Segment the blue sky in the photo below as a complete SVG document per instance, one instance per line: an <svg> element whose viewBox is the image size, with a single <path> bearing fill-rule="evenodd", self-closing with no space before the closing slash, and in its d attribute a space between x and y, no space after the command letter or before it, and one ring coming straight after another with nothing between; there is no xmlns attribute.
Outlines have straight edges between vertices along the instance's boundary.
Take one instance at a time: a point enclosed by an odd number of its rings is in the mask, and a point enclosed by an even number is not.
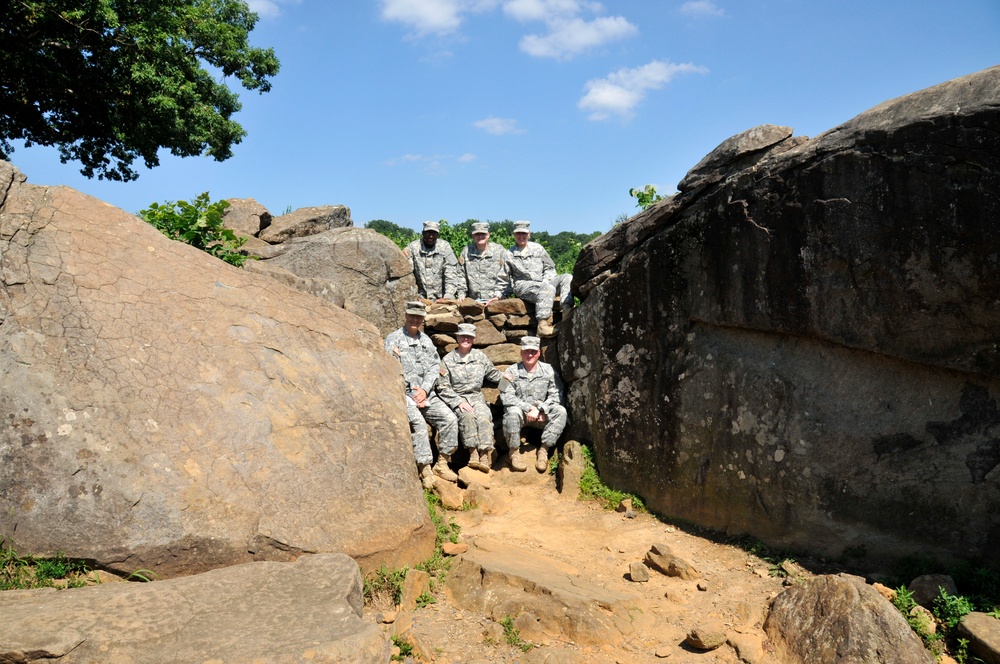
<svg viewBox="0 0 1000 664"><path fill-rule="evenodd" d="M261 17L251 43L275 48L283 67L265 96L240 89L244 108L236 118L249 133L229 161L161 156L161 165L128 184L84 179L75 164L61 165L54 149L19 147L10 157L35 185L69 185L134 213L154 201L189 199L207 190L213 198L253 197L277 216L289 208L339 203L349 206L356 226L380 218L417 229L423 219L530 219L535 230L606 231L620 214L637 211L627 190L649 184L668 194L692 166L727 137L759 124L788 125L799 135L814 136L883 101L1000 63L1000 0L740 0L634 0L591 2L584 0L250 0Z"/></svg>

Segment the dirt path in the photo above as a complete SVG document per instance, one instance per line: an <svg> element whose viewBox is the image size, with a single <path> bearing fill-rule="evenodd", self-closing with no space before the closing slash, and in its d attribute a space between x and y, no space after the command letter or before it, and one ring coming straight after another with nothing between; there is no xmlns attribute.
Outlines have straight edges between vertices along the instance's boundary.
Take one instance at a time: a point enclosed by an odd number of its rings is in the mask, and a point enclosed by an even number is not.
<svg viewBox="0 0 1000 664"><path fill-rule="evenodd" d="M496 507L486 514L480 509L447 512L461 527L460 540L473 547L496 542L552 560L553 571L559 569L615 593L634 596L641 609L633 618L633 630L616 645L582 645L571 642L562 635L550 633L532 641L540 646L525 652L504 642L502 629L487 615L458 608L455 597L445 588L434 589L435 603L411 612L412 625L406 633L437 664L484 662L546 662L643 663L647 662L706 663L770 662L761 625L767 603L782 589L782 579L769 576L767 564L742 550L692 535L643 513L629 519L625 514L603 509L597 502L583 501L558 494L554 476L533 471L533 454L528 454L529 471L515 474L505 468L490 473L488 493ZM693 581L669 577L650 569L648 582L632 582L629 577L629 563L641 562L652 544L666 543L675 554L698 569L702 578ZM714 619L723 622L729 642L707 653L683 644L690 630Z"/></svg>

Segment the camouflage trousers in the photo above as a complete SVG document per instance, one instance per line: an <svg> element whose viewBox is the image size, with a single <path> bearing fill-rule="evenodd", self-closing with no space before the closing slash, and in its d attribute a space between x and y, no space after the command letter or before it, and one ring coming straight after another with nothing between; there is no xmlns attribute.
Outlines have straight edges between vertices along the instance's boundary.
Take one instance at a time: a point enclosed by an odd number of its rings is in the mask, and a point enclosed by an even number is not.
<svg viewBox="0 0 1000 664"><path fill-rule="evenodd" d="M481 451L494 449L494 430L492 414L490 408L482 398L468 398L468 402L473 406L473 412L465 412L457 411L461 439L464 446L469 449L477 449Z"/></svg>
<svg viewBox="0 0 1000 664"><path fill-rule="evenodd" d="M520 447L520 434L523 427L542 428L541 441L542 445L551 450L557 443L559 438L567 423L567 411L563 406L559 405L545 406L547 418L546 422L527 422L526 415L522 409L514 406L505 408L503 420L503 426L504 436L510 450Z"/></svg>
<svg viewBox="0 0 1000 664"><path fill-rule="evenodd" d="M418 408L415 402L410 396L406 396L407 415L411 430L411 439L415 460L418 465L428 465L433 463L433 453L431 449L427 425L428 423L437 430L439 453L451 455L458 448L458 425L456 416L447 405L436 396L432 395L427 400L428 406L423 409Z"/></svg>
<svg viewBox="0 0 1000 664"><path fill-rule="evenodd" d="M515 282L513 288L515 297L535 303L535 315L537 320L547 320L552 314L554 300L558 298L563 311L568 310L573 305L573 299L571 287L572 275L565 274L563 275L555 275L550 281L538 281L520 280Z"/></svg>

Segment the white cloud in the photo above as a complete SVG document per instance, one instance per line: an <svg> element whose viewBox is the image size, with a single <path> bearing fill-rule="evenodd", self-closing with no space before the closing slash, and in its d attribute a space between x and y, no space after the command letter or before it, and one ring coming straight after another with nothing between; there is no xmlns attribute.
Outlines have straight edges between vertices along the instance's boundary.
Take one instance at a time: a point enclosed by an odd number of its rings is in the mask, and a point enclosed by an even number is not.
<svg viewBox="0 0 1000 664"><path fill-rule="evenodd" d="M525 131L518 127L516 119L508 118L501 118L490 116L487 118L473 122L473 126L483 130L490 134L498 135L513 134L521 134Z"/></svg>
<svg viewBox="0 0 1000 664"><path fill-rule="evenodd" d="M409 153L396 157L390 158L384 162L387 166L394 167L408 165L418 165L421 171L430 174L442 174L447 172L447 166L455 163L464 164L471 163L477 159L476 155L469 153L465 153L457 157L445 154L433 154L429 155Z"/></svg>
<svg viewBox="0 0 1000 664"><path fill-rule="evenodd" d="M726 16L725 10L718 6L711 0L690 0L682 5L679 9L680 13L685 16L696 19Z"/></svg>
<svg viewBox="0 0 1000 664"><path fill-rule="evenodd" d="M509 16L519 21L546 21L561 17L573 17L585 10L596 12L602 8L598 2L583 2L579 0L506 0L503 4L503 11Z"/></svg>
<svg viewBox="0 0 1000 664"><path fill-rule="evenodd" d="M546 57L569 59L589 49L636 34L639 30L624 17L600 17L588 22L578 18L549 21L549 33L545 35L525 35L520 42L520 47L523 52L536 57Z"/></svg>
<svg viewBox="0 0 1000 664"><path fill-rule="evenodd" d="M399 22L413 28L418 35L434 34L443 35L455 32L460 26L465 13L487 11L497 6L499 0L381 0L381 15L384 20Z"/></svg>
<svg viewBox="0 0 1000 664"><path fill-rule="evenodd" d="M707 68L689 63L677 64L664 61L655 60L645 65L632 69L621 69L602 79L589 80L585 85L586 93L577 104L580 109L590 112L588 118L592 120L606 120L615 115L627 120L633 115L635 107L645 98L647 91L661 88L679 75L690 73L709 73Z"/></svg>
<svg viewBox="0 0 1000 664"><path fill-rule="evenodd" d="M248 5L250 10L256 13L262 18L273 18L279 16L281 12L280 5L287 4L299 4L302 0L248 0Z"/></svg>

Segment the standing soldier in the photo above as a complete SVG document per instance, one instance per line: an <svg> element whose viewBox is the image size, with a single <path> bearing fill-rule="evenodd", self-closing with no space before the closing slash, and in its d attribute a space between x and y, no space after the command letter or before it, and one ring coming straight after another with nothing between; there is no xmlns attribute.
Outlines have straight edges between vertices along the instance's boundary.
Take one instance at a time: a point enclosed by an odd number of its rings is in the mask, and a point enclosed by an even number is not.
<svg viewBox="0 0 1000 664"><path fill-rule="evenodd" d="M421 301L407 302L405 309L405 322L403 327L390 333L385 339L384 348L401 362L406 388L407 415L411 428L413 451L424 488L433 488L435 474L447 481L456 482L458 477L447 465L458 444L458 430L456 416L438 396L434 390L440 367L439 356L430 338L421 330L426 314L426 307ZM427 431L427 422L435 427L438 433L439 453L438 461L431 472L433 457Z"/></svg>
<svg viewBox="0 0 1000 664"><path fill-rule="evenodd" d="M484 222L474 222L471 227L471 235L473 242L467 245L462 251L458 261L464 272L466 288L464 292L465 296L487 304L508 295L509 284L505 262L506 251L502 246L489 242L489 224ZM463 294L462 289L460 289L459 300Z"/></svg>
<svg viewBox="0 0 1000 664"><path fill-rule="evenodd" d="M461 323L456 336L458 346L444 357L440 371L441 377L438 381L438 395L457 414L462 442L471 455L467 466L486 472L490 470L494 445L494 431L492 415L481 390L485 380L495 385L500 382L502 375L482 351L472 348L476 333L475 324Z"/></svg>
<svg viewBox="0 0 1000 664"><path fill-rule="evenodd" d="M555 333L552 321L553 300L558 296L563 311L567 311L573 304L573 297L570 288L572 279L571 275L558 275L553 261L545 249L537 243L530 241L530 221L514 221L514 230L515 246L505 253L505 261L515 296L534 303L538 325L537 329L540 336L553 336Z"/></svg>
<svg viewBox="0 0 1000 664"><path fill-rule="evenodd" d="M503 430L509 450L511 467L515 471L524 472L526 467L519 453L521 430L526 426L542 429L541 442L536 459L536 470L543 473L547 469L549 453L555 446L567 422L567 412L562 404L563 392L561 379L550 364L539 361L540 338L527 336L521 340L521 362L508 368L502 375L500 398L504 407Z"/></svg>
<svg viewBox="0 0 1000 664"><path fill-rule="evenodd" d="M440 223L433 221L424 221L421 239L410 243L403 252L411 261L417 285L419 297L435 301L446 299L456 299L459 291L462 287L462 275L453 250L447 242L438 242Z"/></svg>

